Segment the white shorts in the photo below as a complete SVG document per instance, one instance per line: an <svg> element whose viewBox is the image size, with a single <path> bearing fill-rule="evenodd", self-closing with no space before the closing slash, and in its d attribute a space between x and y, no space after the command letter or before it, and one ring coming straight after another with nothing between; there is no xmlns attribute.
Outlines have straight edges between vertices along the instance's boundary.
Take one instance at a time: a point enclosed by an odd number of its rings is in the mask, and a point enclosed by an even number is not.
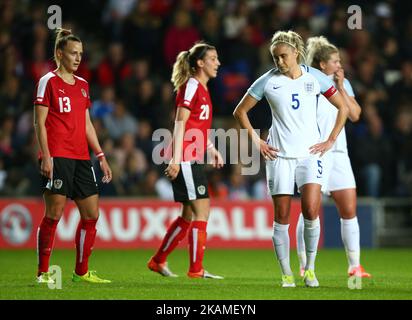
<svg viewBox="0 0 412 320"><path fill-rule="evenodd" d="M285 194L293 195L295 182L299 190L304 185L310 183L314 183L322 185L323 179L323 160L316 155L304 158L278 158L272 161L266 161L266 176L268 189L270 195Z"/></svg>
<svg viewBox="0 0 412 320"><path fill-rule="evenodd" d="M356 184L354 176L349 157L347 152L331 151L333 152L328 152L322 157L324 165L324 182L322 188L322 192L325 194L330 195L330 192L339 190L356 188Z"/></svg>

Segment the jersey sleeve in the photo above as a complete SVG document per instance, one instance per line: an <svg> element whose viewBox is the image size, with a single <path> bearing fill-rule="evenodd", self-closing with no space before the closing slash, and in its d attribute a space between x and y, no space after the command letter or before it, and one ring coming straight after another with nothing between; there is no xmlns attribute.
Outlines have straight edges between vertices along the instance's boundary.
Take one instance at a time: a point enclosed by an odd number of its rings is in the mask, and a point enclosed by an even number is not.
<svg viewBox="0 0 412 320"><path fill-rule="evenodd" d="M50 80L49 82L50 77L42 77L38 83L35 90L34 105L42 105L48 107L50 107L50 105L52 97L52 88Z"/></svg>
<svg viewBox="0 0 412 320"><path fill-rule="evenodd" d="M345 78L343 84L345 89L347 93L350 97L355 97L355 94L353 89L348 79Z"/></svg>
<svg viewBox="0 0 412 320"><path fill-rule="evenodd" d="M191 78L190 78L185 86L180 90L178 92L176 99L176 106L179 107L184 107L190 110L192 110L196 99L195 98L199 83L195 79Z"/></svg>
<svg viewBox="0 0 412 320"><path fill-rule="evenodd" d="M307 68L308 73L309 73L315 77L318 81L320 86L320 90L323 95L327 98L329 98L333 95L334 95L337 90L334 85L333 81L329 78L323 73L319 70L315 68L306 65L303 67Z"/></svg>
<svg viewBox="0 0 412 320"><path fill-rule="evenodd" d="M247 91L247 93L257 100L259 101L263 98L264 94L264 89L266 85L266 84L273 74L274 69L271 69L256 80Z"/></svg>
<svg viewBox="0 0 412 320"><path fill-rule="evenodd" d="M87 82L86 88L87 100L86 105L86 109L90 109L91 105L92 105L91 101L90 96L89 86Z"/></svg>

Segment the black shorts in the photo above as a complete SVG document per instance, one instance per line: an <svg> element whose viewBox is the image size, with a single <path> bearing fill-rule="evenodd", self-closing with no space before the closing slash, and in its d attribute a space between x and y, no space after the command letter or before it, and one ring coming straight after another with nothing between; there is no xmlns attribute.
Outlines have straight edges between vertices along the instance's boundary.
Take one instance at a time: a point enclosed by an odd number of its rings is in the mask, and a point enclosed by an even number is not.
<svg viewBox="0 0 412 320"><path fill-rule="evenodd" d="M185 202L193 200L205 198L209 198L208 189L208 184L205 172L205 164L201 164L188 162L183 162L180 166L180 170L175 180L172 181L173 192L174 194L174 198L176 202Z"/></svg>
<svg viewBox="0 0 412 320"><path fill-rule="evenodd" d="M57 158L52 158L53 168L52 180L42 175L42 180L41 184L43 191L50 190L52 193L64 195L72 199L80 198L82 199L95 194L98 194L98 187L93 167L90 160L81 160L55 157Z"/></svg>

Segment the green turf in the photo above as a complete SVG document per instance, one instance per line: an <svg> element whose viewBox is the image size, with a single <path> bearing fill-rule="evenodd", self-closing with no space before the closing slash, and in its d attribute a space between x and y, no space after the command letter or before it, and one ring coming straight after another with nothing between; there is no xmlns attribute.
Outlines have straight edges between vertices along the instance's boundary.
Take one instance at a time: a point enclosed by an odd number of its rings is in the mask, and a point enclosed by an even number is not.
<svg viewBox="0 0 412 320"><path fill-rule="evenodd" d="M196 279L188 279L185 274L188 266L188 255L186 250L177 250L169 257L169 263L173 271L179 274L180 278L165 278L147 270L146 262L154 250L95 250L90 263L91 269L97 269L98 274L112 280L112 284L71 283L71 277L75 256L75 250L54 250L51 260L51 264L59 265L63 271L62 290L51 290L45 285L37 285L34 280L36 269L36 250L18 250L14 251L0 250L0 299L179 299L194 300L203 299L232 299L236 300L251 299L412 299L412 274L411 270L412 250L391 249L381 250L362 250L362 260L367 270L373 274L373 279L363 279L361 290L351 290L347 288L346 261L343 250L321 250L318 254L316 271L321 287L315 289L305 288L301 280L297 279L297 288L280 288L280 270L271 250L214 250L208 249L205 256L205 265L208 271L225 276L225 280ZM291 257L292 268L297 272L297 259L294 250Z"/></svg>

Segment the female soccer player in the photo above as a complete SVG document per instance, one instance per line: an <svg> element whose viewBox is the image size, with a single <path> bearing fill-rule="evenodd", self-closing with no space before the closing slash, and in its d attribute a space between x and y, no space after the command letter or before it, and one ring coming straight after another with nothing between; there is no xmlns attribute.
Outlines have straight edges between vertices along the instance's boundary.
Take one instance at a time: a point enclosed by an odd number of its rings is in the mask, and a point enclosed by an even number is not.
<svg viewBox="0 0 412 320"><path fill-rule="evenodd" d="M335 203L341 218L341 235L344 245L349 265L348 272L349 276L357 275L363 277L370 277L371 275L364 270L360 263L360 235L359 226L356 214L356 184L350 161L348 154L345 130L342 130L330 152L326 153L323 160L324 164L324 184L321 191L331 196ZM346 104L349 108L349 114L348 116L351 121L358 121L361 111L361 109L354 96L355 96L350 83L344 76L344 71L341 65L339 53L338 49L323 36L309 38L307 42L307 63L314 67L319 69L325 74L335 81L336 87L345 100ZM323 139L327 138L325 134L330 131L333 126L337 113L335 109L330 107L330 103L324 98L320 96L318 107L318 122L321 133ZM305 242L303 235L303 218L301 214L296 231L297 244L299 261L302 275L306 263Z"/></svg>
<svg viewBox="0 0 412 320"><path fill-rule="evenodd" d="M52 250L56 227L63 213L67 198L73 199L78 207L81 217L76 234L76 264L72 279L75 282L84 281L96 283L107 283L111 281L99 278L94 271L88 271L88 260L92 250L96 234L96 224L99 216L98 205L98 189L94 171L90 159L88 145L93 150L98 159L104 175L102 179L102 183L109 183L112 178L112 174L101 148L94 128L91 122L88 109L90 105L89 88L87 81L74 75L80 64L83 52L82 43L78 37L72 34L69 30L59 29L56 36L54 55L57 66L56 70L48 73L42 77L37 85L34 103L34 125L40 148L40 170L42 177L42 190L46 208L44 217L38 229L37 243L38 261L37 283L54 283L48 271L50 254Z"/></svg>
<svg viewBox="0 0 412 320"><path fill-rule="evenodd" d="M204 43L197 43L189 51L180 52L174 65L171 79L177 92L176 103L176 114L172 145L169 149L171 159L164 173L172 182L175 201L182 203L182 214L172 224L168 229L160 246L156 253L148 262L148 268L165 276L175 277L168 267L166 260L168 256L189 231L189 244L190 266L187 275L192 278L207 278L222 279L222 277L211 274L203 268L203 259L206 242L206 232L209 213L209 198L203 160L207 149L209 153L214 167L219 168L223 167L223 159L208 138L207 131L211 127L212 117L212 105L207 85L209 80L216 77L220 64L215 47Z"/></svg>
<svg viewBox="0 0 412 320"><path fill-rule="evenodd" d="M289 236L288 232L291 198L294 193L295 182L301 194L301 204L304 217L304 235L307 245L307 263L305 267L304 282L307 287L318 287L319 283L314 272L315 260L320 232L320 227L318 213L320 201L323 168L322 155L332 147L345 123L348 111L340 94L336 90L331 80L318 70L299 63L304 61L305 51L302 39L298 34L292 31L279 31L274 34L271 41L270 51L273 57L276 67L267 72L253 83L234 111L234 115L242 127L247 129L250 136L266 160L266 172L268 187L273 199L274 211L274 223L273 244L282 272L282 287L296 287L289 261ZM272 124L267 142L261 140L250 123L247 113L264 95L271 107L272 117ZM330 132L326 141L320 143L320 136L316 121L316 113L318 97L321 92L338 110L335 124Z"/></svg>

